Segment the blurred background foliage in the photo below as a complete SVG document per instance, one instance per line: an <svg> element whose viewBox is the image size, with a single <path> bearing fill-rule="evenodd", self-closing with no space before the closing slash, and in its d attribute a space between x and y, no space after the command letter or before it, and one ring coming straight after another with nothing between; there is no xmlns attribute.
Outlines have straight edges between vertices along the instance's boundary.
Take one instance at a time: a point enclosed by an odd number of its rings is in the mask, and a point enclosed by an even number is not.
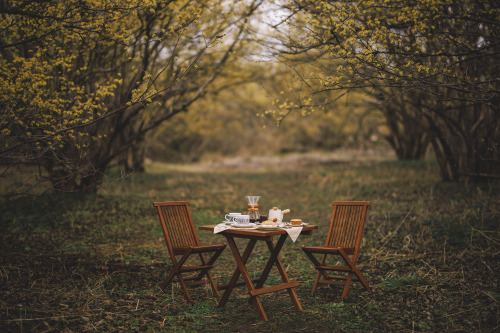
<svg viewBox="0 0 500 333"><path fill-rule="evenodd" d="M5 197L39 193L38 186L64 192L97 193L110 168L118 168L122 175L145 171L145 161L191 162L231 155L247 156L353 148L361 150L385 148L401 160L424 159L430 151L438 164L442 179L447 181L476 182L500 178L500 115L497 110L500 96L497 56L500 45L500 9L494 1L472 0L437 1L409 0L395 2L378 0L344 2L331 0L249 0L97 1L44 2L20 0L0 3L0 175L7 180L22 166L35 166L25 178L3 192Z"/></svg>
<svg viewBox="0 0 500 333"><path fill-rule="evenodd" d="M382 113L374 106L372 98L362 92L329 93L335 100L317 108L310 108L305 113L295 110L283 115L280 122L271 109L274 101L286 94L291 98L300 99L297 90L291 86L296 85L285 65L258 61L240 65L243 67L234 71L246 71L249 77L255 77L254 81L235 85L230 82L228 78L219 81L218 86L230 85L226 89L209 94L202 100L198 101L186 112L163 124L156 130L148 135L146 142L146 159L168 162L192 162L232 155L246 156L257 155L269 155L294 152L307 152L317 150L332 151L339 148L369 149L377 147L390 149L385 138L388 132Z"/></svg>

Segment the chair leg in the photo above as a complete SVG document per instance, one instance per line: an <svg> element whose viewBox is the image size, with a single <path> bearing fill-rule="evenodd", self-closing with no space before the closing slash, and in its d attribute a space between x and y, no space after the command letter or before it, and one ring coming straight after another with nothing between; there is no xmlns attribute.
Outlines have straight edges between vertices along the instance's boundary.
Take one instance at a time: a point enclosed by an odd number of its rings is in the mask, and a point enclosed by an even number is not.
<svg viewBox="0 0 500 333"><path fill-rule="evenodd" d="M167 284L171 282L174 276L177 276L178 279L184 294L185 298L189 301L191 300L189 292L188 292L186 284L180 272L179 271L191 253L191 249L184 254L178 262L174 255L171 259L174 266L172 268L166 280L160 285L160 288L163 292Z"/></svg>
<svg viewBox="0 0 500 333"><path fill-rule="evenodd" d="M220 296L218 289L216 285L210 272L210 271L207 270L206 272L207 280L208 280L215 295Z"/></svg>
<svg viewBox="0 0 500 333"><path fill-rule="evenodd" d="M326 262L326 255L324 254L322 255L321 262L317 260L313 253L307 250L305 246L302 246L302 248L305 253L309 258L317 270L315 281L313 285L312 291L311 291L313 294L316 293L321 275L324 274L320 269L317 269Z"/></svg>
<svg viewBox="0 0 500 333"><path fill-rule="evenodd" d="M191 299L190 294L187 288L187 286L180 272L179 274L178 272L177 277L181 286L181 288L187 301L189 301L190 303Z"/></svg>
<svg viewBox="0 0 500 333"><path fill-rule="evenodd" d="M358 276L358 278L368 292L369 290L370 292L371 288L366 281L361 275L360 273Z"/></svg>
<svg viewBox="0 0 500 333"><path fill-rule="evenodd" d="M360 282L361 282L367 291L371 290L371 289L367 282L361 274L358 268L356 267L354 262L350 260L346 253L345 252L341 250L340 252L341 256L346 263L350 267L351 271L348 276L342 297L344 298L348 296L347 295L353 276L353 272L354 273Z"/></svg>
<svg viewBox="0 0 500 333"><path fill-rule="evenodd" d="M210 269L200 273L201 276L205 275L207 280L210 284L213 292L218 296L219 296L219 293L215 283L210 272ZM204 253L199 253L200 259L203 265L206 265L206 260L203 254Z"/></svg>
<svg viewBox="0 0 500 333"><path fill-rule="evenodd" d="M348 294L352 280L353 276L353 273L349 273L345 282L345 283L342 295L341 297L344 298L346 298Z"/></svg>
<svg viewBox="0 0 500 333"><path fill-rule="evenodd" d="M189 250L188 252L184 253L181 259L177 262L174 257L172 261L174 265L169 273L167 279L159 286L163 292L165 288L173 279L175 275L177 277L184 295L187 301L191 301L190 293L189 293L186 282L180 272L182 266L187 260L192 251L193 250ZM200 281L204 277L206 277L208 283L210 283L212 289L215 294L219 297L219 292L212 276L210 272L210 268L203 269L193 278L189 278L188 280ZM220 255L223 251L225 247L216 251L208 261L208 263L203 254L204 253L199 253L200 259L203 266L212 266L216 260Z"/></svg>
<svg viewBox="0 0 500 333"><path fill-rule="evenodd" d="M170 283L172 279L175 275L177 272L178 271L174 268L172 268L168 276L160 286L160 288L163 292L168 283Z"/></svg>
<svg viewBox="0 0 500 333"><path fill-rule="evenodd" d="M367 282L361 274L359 270L356 267L356 270L354 272L356 275L358 279L363 285L367 291L370 291L371 289Z"/></svg>
<svg viewBox="0 0 500 333"><path fill-rule="evenodd" d="M161 291L165 291L165 287L171 282L174 276L177 276L178 279L185 298L187 299L185 300L191 301L190 295L187 289L187 286L182 276L178 271L177 269L172 268L172 269L169 274L169 275L165 280L160 286Z"/></svg>
<svg viewBox="0 0 500 333"><path fill-rule="evenodd" d="M317 290L320 280L321 275L325 275L325 278L327 278L327 274L324 272L318 269L316 276L315 282L312 290L313 295ZM325 254L323 254L320 262L319 262L316 260L313 261L313 262L317 268L318 267L321 265L321 266L325 264L327 255ZM311 256L314 258L315 258L311 253L310 258Z"/></svg>
<svg viewBox="0 0 500 333"><path fill-rule="evenodd" d="M315 293L316 293L318 287L321 274L319 270L318 270L316 274L316 276L314 284L311 292L314 294Z"/></svg>

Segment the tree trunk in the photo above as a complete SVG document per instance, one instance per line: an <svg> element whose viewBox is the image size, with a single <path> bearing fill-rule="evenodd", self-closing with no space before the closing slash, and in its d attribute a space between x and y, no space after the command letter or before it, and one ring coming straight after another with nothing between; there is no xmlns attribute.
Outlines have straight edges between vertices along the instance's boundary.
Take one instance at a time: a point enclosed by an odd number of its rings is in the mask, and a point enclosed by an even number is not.
<svg viewBox="0 0 500 333"><path fill-rule="evenodd" d="M385 116L390 133L386 138L394 150L399 160L423 159L425 156L430 143L427 128L426 120L421 114L421 107L419 102L421 98L420 94L413 92L402 93L395 91L384 91L377 97L380 102L379 108Z"/></svg>
<svg viewBox="0 0 500 333"><path fill-rule="evenodd" d="M96 193L102 184L104 174L104 170L92 169L92 172L83 174L75 172L75 170L58 165L58 166L47 168L52 185L54 190L62 192L73 192Z"/></svg>
<svg viewBox="0 0 500 333"><path fill-rule="evenodd" d="M92 174L87 175L83 177L81 177L80 183L78 189L78 191L86 193L97 193L98 189L101 187L104 176L104 171L97 171Z"/></svg>
<svg viewBox="0 0 500 333"><path fill-rule="evenodd" d="M144 143L141 141L138 145L132 148L132 165L135 172L139 172L141 173L145 172L145 150Z"/></svg>

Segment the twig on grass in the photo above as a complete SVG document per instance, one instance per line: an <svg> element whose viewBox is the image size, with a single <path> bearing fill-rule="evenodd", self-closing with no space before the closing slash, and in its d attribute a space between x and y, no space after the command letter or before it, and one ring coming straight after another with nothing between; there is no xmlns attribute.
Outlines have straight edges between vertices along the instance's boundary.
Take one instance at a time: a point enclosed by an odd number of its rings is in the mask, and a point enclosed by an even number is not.
<svg viewBox="0 0 500 333"><path fill-rule="evenodd" d="M66 315L62 315L58 316L45 317L31 318L20 318L12 319L0 320L0 322L7 322L5 323L12 322L33 321L44 320L56 320L60 319L77 318L81 316L77 315L70 315L64 316Z"/></svg>
<svg viewBox="0 0 500 333"><path fill-rule="evenodd" d="M472 244L472 239L474 232L476 232L478 233L488 240L489 240L496 244L496 245L500 245L500 243L495 239L493 237L487 236L485 232L481 230L477 229L473 227L471 227L472 232L471 235L471 242Z"/></svg>
<svg viewBox="0 0 500 333"><path fill-rule="evenodd" d="M492 295L488 293L483 290L479 290L490 298L496 303L499 303L499 301L492 296Z"/></svg>
<svg viewBox="0 0 500 333"><path fill-rule="evenodd" d="M492 274L496 274L494 272L486 262L482 259L479 260L489 269L489 270Z"/></svg>
<svg viewBox="0 0 500 333"><path fill-rule="evenodd" d="M488 309L489 308L496 306L497 305L493 305L488 307L483 307L483 305L479 305L479 306L472 307L472 308L460 311L459 312L446 315L441 316L444 318L459 315L466 312L469 312L478 308L482 308L483 310L483 311Z"/></svg>
<svg viewBox="0 0 500 333"><path fill-rule="evenodd" d="M379 248L376 253L371 256L370 260L374 259L375 258L381 253L382 253L382 249L397 233L397 232L399 229L407 219L413 208L413 206L411 206L408 212L405 217L402 221L396 228L392 234Z"/></svg>

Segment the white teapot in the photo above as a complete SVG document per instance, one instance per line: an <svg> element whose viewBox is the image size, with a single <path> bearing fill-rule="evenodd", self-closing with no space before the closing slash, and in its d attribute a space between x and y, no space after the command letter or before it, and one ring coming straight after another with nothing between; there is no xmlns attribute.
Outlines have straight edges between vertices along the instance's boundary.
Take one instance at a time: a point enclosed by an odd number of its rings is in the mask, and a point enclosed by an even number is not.
<svg viewBox="0 0 500 333"><path fill-rule="evenodd" d="M283 219L283 215L287 213L290 213L290 209L286 209L282 211L282 210L276 207L273 207L273 208L269 210L268 219L272 221L276 220L277 223L281 223Z"/></svg>

